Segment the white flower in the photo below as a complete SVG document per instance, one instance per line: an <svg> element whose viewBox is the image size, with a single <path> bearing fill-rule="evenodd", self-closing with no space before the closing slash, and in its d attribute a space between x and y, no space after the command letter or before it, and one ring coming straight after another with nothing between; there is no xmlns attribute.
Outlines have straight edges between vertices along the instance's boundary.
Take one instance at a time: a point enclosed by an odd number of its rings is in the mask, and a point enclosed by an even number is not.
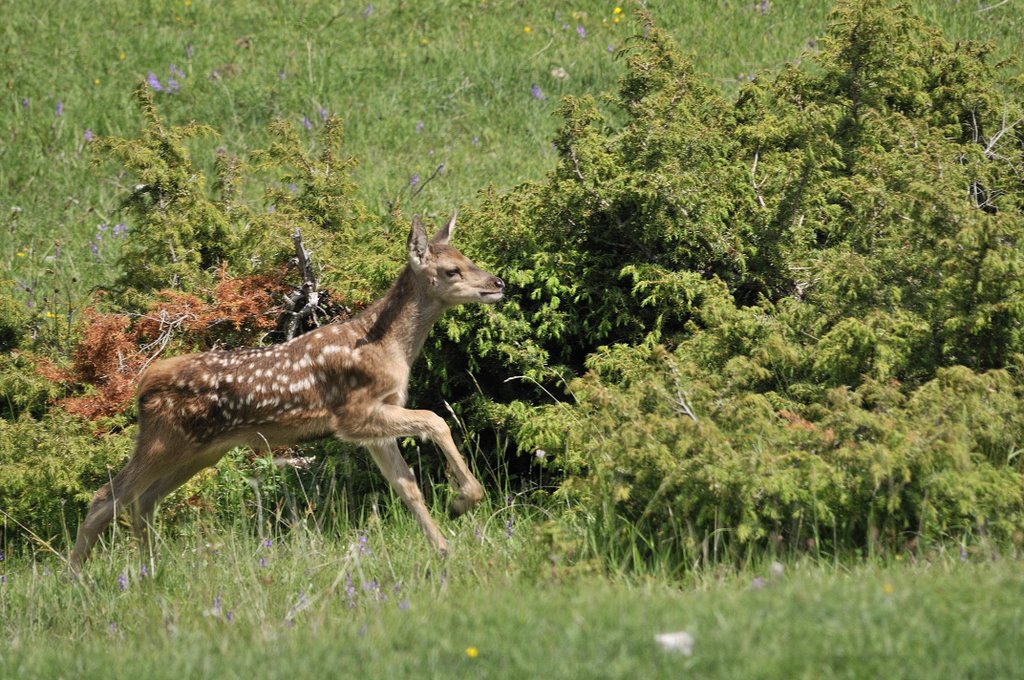
<svg viewBox="0 0 1024 680"><path fill-rule="evenodd" d="M661 645L664 650L679 653L685 656L691 656L693 652L694 639L692 635L684 630L677 632L657 634L654 637L656 642Z"/></svg>
<svg viewBox="0 0 1024 680"><path fill-rule="evenodd" d="M777 578L782 577L785 571L785 567L781 563L777 561L773 561L769 567L769 572L771 576Z"/></svg>

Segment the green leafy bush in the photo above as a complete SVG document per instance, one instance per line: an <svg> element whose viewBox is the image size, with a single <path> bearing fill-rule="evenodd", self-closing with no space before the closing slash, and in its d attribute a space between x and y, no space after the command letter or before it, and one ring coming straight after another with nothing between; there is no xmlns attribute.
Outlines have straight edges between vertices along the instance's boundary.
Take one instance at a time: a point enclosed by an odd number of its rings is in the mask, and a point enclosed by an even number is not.
<svg viewBox="0 0 1024 680"><path fill-rule="evenodd" d="M884 542L895 547L917 536L962 538L980 531L1008 538L1023 529L1019 371L1024 339L1024 214L1024 114L1020 84L1005 80L982 45L948 42L899 3L853 0L837 4L819 52L744 87L734 103L714 93L646 14L628 57L628 71L607 115L589 97L564 101L559 166L546 180L503 195L487 194L474 219L475 246L501 262L519 297L487 319L488 328L471 339L475 352L560 390L559 376L592 371L561 393L567 404L537 408L548 396L520 389L515 404L489 404L486 414L514 432L523 452L543 451L567 476L561 492L581 499L600 533L621 553L642 538L650 550L765 541L774 536L794 545L810 538L840 549ZM696 422L679 403L693 404Z"/></svg>
<svg viewBox="0 0 1024 680"><path fill-rule="evenodd" d="M37 419L25 411L16 419L0 419L0 511L3 515L4 543L17 537L24 539L30 534L47 541L55 540L54 547L61 546L66 531L73 535L80 513L97 489L122 467L134 443L131 430L97 436L90 422L51 408L44 417Z"/></svg>
<svg viewBox="0 0 1024 680"><path fill-rule="evenodd" d="M1024 526L1024 496L1021 491L1024 420L1020 407L1024 386L1013 372L998 369L978 374L963 367L940 368L936 378L907 393L894 384L865 380L858 388L827 388L813 405L786 401L779 393L751 391L732 371L712 372L695 364L685 346L672 353L657 345L611 348L590 357L591 372L571 385L577 404L552 406L533 416L526 431L534 445L563 452L560 463L569 473L559 493L580 503L601 555L616 561L673 555L680 566L755 545L801 548L811 544L830 553L860 547L902 549L919 541L969 540L983 535L1005 542L1017 540Z"/></svg>

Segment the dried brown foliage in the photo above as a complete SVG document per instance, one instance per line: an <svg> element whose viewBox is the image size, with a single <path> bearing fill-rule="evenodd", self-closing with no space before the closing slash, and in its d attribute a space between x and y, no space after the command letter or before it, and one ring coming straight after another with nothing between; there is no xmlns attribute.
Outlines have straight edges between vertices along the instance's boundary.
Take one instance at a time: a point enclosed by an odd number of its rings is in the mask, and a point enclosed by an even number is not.
<svg viewBox="0 0 1024 680"><path fill-rule="evenodd" d="M222 272L218 283L207 299L193 294L164 290L141 316L101 312L94 308L85 309L82 336L73 353L73 368L69 374L50 362L36 361L36 369L41 375L57 382L69 382L93 387L89 392L61 399L59 405L67 411L92 420L112 416L125 410L133 397L135 385L144 368L161 354L205 350L220 346L235 347L254 343L275 327L278 308L277 300L284 291L283 272L275 277L266 275L232 278Z"/></svg>

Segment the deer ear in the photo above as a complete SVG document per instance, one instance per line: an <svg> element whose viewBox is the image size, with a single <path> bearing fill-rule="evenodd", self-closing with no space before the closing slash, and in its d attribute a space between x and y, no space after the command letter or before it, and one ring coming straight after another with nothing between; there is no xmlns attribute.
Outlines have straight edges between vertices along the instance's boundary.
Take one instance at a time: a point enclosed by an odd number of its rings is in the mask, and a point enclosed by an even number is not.
<svg viewBox="0 0 1024 680"><path fill-rule="evenodd" d="M454 231L457 214L457 208L452 214L446 225L437 231L431 239L431 243L444 245L448 245Z"/></svg>
<svg viewBox="0 0 1024 680"><path fill-rule="evenodd" d="M409 254L410 262L420 265L424 264L426 258L428 243L426 233L420 217L417 215L413 217L411 230L409 235L408 242Z"/></svg>

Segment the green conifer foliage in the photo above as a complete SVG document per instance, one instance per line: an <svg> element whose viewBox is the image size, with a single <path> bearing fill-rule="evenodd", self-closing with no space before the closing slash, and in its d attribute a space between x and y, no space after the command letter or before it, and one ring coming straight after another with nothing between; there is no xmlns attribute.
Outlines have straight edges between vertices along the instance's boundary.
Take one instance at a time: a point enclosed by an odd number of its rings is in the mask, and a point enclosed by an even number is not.
<svg viewBox="0 0 1024 680"><path fill-rule="evenodd" d="M1024 213L1024 108L1019 85L1004 79L982 45L948 42L901 3L849 0L837 4L819 52L744 86L734 103L719 97L644 13L611 115L587 98L564 101L559 166L547 179L501 196L489 194L477 216L480 248L501 256L519 297L489 322L502 330L503 346L481 333L478 352L492 352L548 378L590 369L565 392L566 403L536 408L527 400L489 412L516 431L521 450L543 449L566 476L560 492L578 500L607 554L635 556L639 545L707 557L708 544L740 546L762 541L854 547L905 544L914 537L1019 536L1024 524L1020 364L1024 348Z"/></svg>

